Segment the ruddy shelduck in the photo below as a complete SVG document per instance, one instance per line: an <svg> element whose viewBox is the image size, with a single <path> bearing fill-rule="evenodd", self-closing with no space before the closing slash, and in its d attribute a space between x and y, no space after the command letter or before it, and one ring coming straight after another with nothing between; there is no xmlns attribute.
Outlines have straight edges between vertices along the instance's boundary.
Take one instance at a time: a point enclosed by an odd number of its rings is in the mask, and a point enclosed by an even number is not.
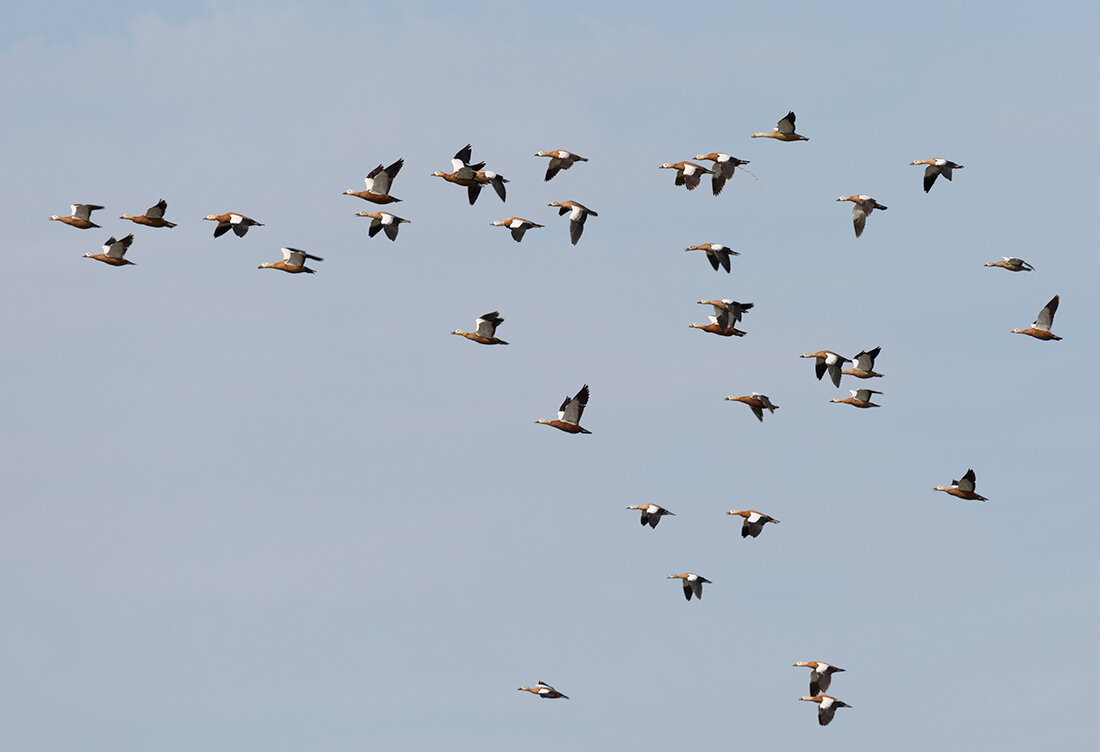
<svg viewBox="0 0 1100 752"><path fill-rule="evenodd" d="M474 178L477 185L468 188L471 205L475 202L483 186L488 185L492 186L494 190L500 198L502 202L506 200L506 191L505 184L511 181L496 172L480 169L475 172Z"/></svg>
<svg viewBox="0 0 1100 752"><path fill-rule="evenodd" d="M560 202L552 202L547 205L559 208L559 216L569 213L570 225L570 232L571 244L576 245L580 238L583 231L585 222L588 216L599 216L597 212L591 210L581 204L571 200Z"/></svg>
<svg viewBox="0 0 1100 752"><path fill-rule="evenodd" d="M90 216L92 211L103 209L103 206L88 204L72 204L70 208L72 212L70 216L51 215L50 220L59 221L79 229L99 228L100 226L90 221Z"/></svg>
<svg viewBox="0 0 1100 752"><path fill-rule="evenodd" d="M304 266L306 258L317 261L323 261L322 258L297 249L284 247L281 250L283 254L283 260L272 263L262 263L258 268L262 269L269 268L277 269L294 274L303 273L314 274L315 270Z"/></svg>
<svg viewBox="0 0 1100 752"><path fill-rule="evenodd" d="M699 185L702 175L707 174L714 174L713 171L702 166L688 161L674 163L664 163L658 166L661 169L676 169L675 186L685 186L688 191L692 191Z"/></svg>
<svg viewBox="0 0 1100 752"><path fill-rule="evenodd" d="M120 218L150 227L159 228L165 227L170 228L176 227L176 224L168 221L163 218L167 207L167 202L162 198L158 203L148 209L143 215L137 216L129 214L124 214Z"/></svg>
<svg viewBox="0 0 1100 752"><path fill-rule="evenodd" d="M870 401L872 394L883 394L879 391L870 389L860 389L856 390L849 390L852 396L848 398L834 398L829 402L849 404L858 408L870 408L879 407L879 405Z"/></svg>
<svg viewBox="0 0 1100 752"><path fill-rule="evenodd" d="M734 176L736 168L751 162L747 160L742 160L725 153L710 153L695 156L696 160L709 160L714 162L711 181L713 196L719 196L726 182Z"/></svg>
<svg viewBox="0 0 1100 752"><path fill-rule="evenodd" d="M833 719L835 713L838 708L850 708L853 707L829 695L822 694L814 696L804 696L799 699L803 701L810 701L818 704L818 718L820 726L827 726Z"/></svg>
<svg viewBox="0 0 1100 752"><path fill-rule="evenodd" d="M889 208L879 203L873 198L866 195L861 194L855 195L838 197L835 201L848 201L853 203L853 224L856 237L860 237L863 232L867 218L875 209L884 211Z"/></svg>
<svg viewBox="0 0 1100 752"><path fill-rule="evenodd" d="M843 364L852 360L832 351L823 350L815 352L805 353L798 357L803 358L815 358L815 372L817 379L821 380L827 371L836 388L840 386Z"/></svg>
<svg viewBox="0 0 1100 752"><path fill-rule="evenodd" d="M517 691L526 691L536 695L543 699L569 699L569 697L563 694L544 682L540 681L534 687L522 686Z"/></svg>
<svg viewBox="0 0 1100 752"><path fill-rule="evenodd" d="M854 364L852 368L842 371L842 374L851 376L862 379L878 377L882 377L883 375L873 370L875 361L881 350L881 347L876 347L868 351L862 351L855 356L854 360Z"/></svg>
<svg viewBox="0 0 1100 752"><path fill-rule="evenodd" d="M526 231L533 228L542 228L544 226L523 218L517 217L511 217L506 219L490 222L491 226L506 227L510 230L513 239L517 242L521 242Z"/></svg>
<svg viewBox="0 0 1100 752"><path fill-rule="evenodd" d="M364 178L366 189L362 191L351 189L346 190L344 194L358 197L372 203L382 205L402 201L389 195L393 181L404 164L403 157L386 168L381 163Z"/></svg>
<svg viewBox="0 0 1100 752"><path fill-rule="evenodd" d="M707 259L716 272L721 266L727 273L731 273L731 266L730 257L742 255L740 253L722 244L714 243L703 244L687 247L685 251L691 251L700 250L705 251Z"/></svg>
<svg viewBox="0 0 1100 752"><path fill-rule="evenodd" d="M701 599L702 595L702 587L703 583L712 584L711 581L695 573L689 572L680 574L671 574L665 579L681 579L685 597L689 602L694 594L694 598Z"/></svg>
<svg viewBox="0 0 1100 752"><path fill-rule="evenodd" d="M1028 271L1034 270L1033 266L1027 262L1021 259L1013 257L1002 257L1001 261L989 262L984 265L986 267L999 267L1013 272Z"/></svg>
<svg viewBox="0 0 1100 752"><path fill-rule="evenodd" d="M137 265L123 257L129 248L133 241L133 235L132 233L117 241L115 237L110 237L102 247L103 252L98 254L90 253L85 253L83 257L98 260L113 266Z"/></svg>
<svg viewBox="0 0 1100 752"><path fill-rule="evenodd" d="M648 524L651 528L655 528L658 524L662 516L677 516L661 506L650 503L649 504L633 505L627 507L628 510L637 510L641 512L640 523L643 527Z"/></svg>
<svg viewBox="0 0 1100 752"><path fill-rule="evenodd" d="M1061 340L1062 338L1053 334L1050 330L1054 316L1058 308L1060 300L1059 296L1055 295L1039 313L1032 326L1027 329L1014 329L1011 333L1018 333L1027 335L1042 340Z"/></svg>
<svg viewBox="0 0 1100 752"><path fill-rule="evenodd" d="M776 129L771 132L758 132L753 134L752 138L770 138L785 142L802 141L808 141L808 138L800 135L795 132L795 112L789 111L787 115L778 121Z"/></svg>
<svg viewBox="0 0 1100 752"><path fill-rule="evenodd" d="M759 536L762 531L765 524L770 522L778 525L780 521L770 516L755 510L730 510L727 515L739 516L743 518L741 533L742 538L751 537L755 538Z"/></svg>
<svg viewBox="0 0 1100 752"><path fill-rule="evenodd" d="M589 399L589 387L586 383L573 398L566 397L560 407L558 413L558 418L554 420L538 419L536 423L548 425L568 433L577 434L589 434L592 433L578 424Z"/></svg>
<svg viewBox="0 0 1100 752"><path fill-rule="evenodd" d="M404 219L385 211L373 212L369 212L359 211L356 216L372 218L368 231L368 236L373 237L380 232L384 230L386 236L392 241L396 240L398 233L399 225L403 223L410 223L410 220Z"/></svg>
<svg viewBox="0 0 1100 752"><path fill-rule="evenodd" d="M747 332L737 329L736 324L740 322L743 313L753 307L753 303L741 303L727 299L720 300L702 300L697 302L701 304L713 305L714 315L708 317L710 323L705 325L698 323L691 324L688 328L695 328L710 333L728 337L732 336L743 337Z"/></svg>
<svg viewBox="0 0 1100 752"><path fill-rule="evenodd" d="M771 413L778 409L777 405L773 404L767 396L763 394L754 392L746 396L729 396L724 399L727 401L736 401L748 405L759 422L763 422L763 411L767 410Z"/></svg>
<svg viewBox="0 0 1100 752"><path fill-rule="evenodd" d="M500 339L495 336L496 329L504 320L496 310L476 319L477 329L473 332L467 332L460 329L453 330L452 334L462 336L472 341L486 345L508 345L509 343Z"/></svg>
<svg viewBox="0 0 1100 752"><path fill-rule="evenodd" d="M809 684L809 689L810 695L816 696L828 691L834 673L843 672L846 670L821 661L810 661L808 662L798 662L792 665L796 667L806 667L811 668Z"/></svg>
<svg viewBox="0 0 1100 752"><path fill-rule="evenodd" d="M452 159L452 173L446 173L439 171L432 172L431 176L440 177L449 182L466 187L468 191L469 204L474 205L482 187L477 178L477 172L485 167L485 162L473 164L468 163L472 155L472 146L468 144L458 151Z"/></svg>
<svg viewBox="0 0 1100 752"><path fill-rule="evenodd" d="M245 236L249 228L253 226L263 226L263 224L239 213L230 212L225 214L215 215L208 215L203 219L217 222L213 235L215 238L219 237L232 229L236 236L241 237Z"/></svg>
<svg viewBox="0 0 1100 752"><path fill-rule="evenodd" d="M976 493L975 489L976 485L976 476L974 471L971 467L959 480L952 480L952 485L948 487L940 486L936 486L933 490L938 491L942 491L948 494L964 500L983 501L987 501L988 499Z"/></svg>
<svg viewBox="0 0 1100 752"><path fill-rule="evenodd" d="M952 181L952 171L955 169L963 169L965 166L940 158L931 158L933 159L918 160L908 163L911 165L927 165L924 174L923 183L924 191L928 193L938 177L941 175L948 181Z"/></svg>
<svg viewBox="0 0 1100 752"><path fill-rule="evenodd" d="M560 150L542 151L536 153L535 156L540 157L548 157L550 158L545 175L544 181L549 181L561 170L566 170L570 168L577 162L585 162L590 161L586 158L568 151Z"/></svg>

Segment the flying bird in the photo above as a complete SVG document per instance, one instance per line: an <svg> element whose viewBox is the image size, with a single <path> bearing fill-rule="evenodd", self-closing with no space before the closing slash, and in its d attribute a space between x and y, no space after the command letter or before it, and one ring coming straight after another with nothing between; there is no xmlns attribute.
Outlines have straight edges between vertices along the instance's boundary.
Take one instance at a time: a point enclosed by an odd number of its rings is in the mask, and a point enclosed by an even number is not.
<svg viewBox="0 0 1100 752"><path fill-rule="evenodd" d="M851 376L862 379L881 377L884 375L873 371L875 360L881 351L881 347L876 347L868 351L862 351L855 356L854 361L854 365L852 368L842 371L842 374Z"/></svg>
<svg viewBox="0 0 1100 752"><path fill-rule="evenodd" d="M546 683L539 681L535 687L521 686L517 691L526 691L536 695L543 699L569 699L569 697L561 693Z"/></svg>
<svg viewBox="0 0 1100 752"><path fill-rule="evenodd" d="M739 252L735 251L724 245L716 243L708 243L685 248L685 252L699 250L705 251L707 259L715 271L718 271L721 266L727 273L731 273L731 264L730 257L742 255Z"/></svg>
<svg viewBox="0 0 1100 752"><path fill-rule="evenodd" d="M490 226L507 227L510 231L513 239L517 242L521 242L526 231L533 228L542 228L544 226L523 218L517 217L510 217L510 218L491 222Z"/></svg>
<svg viewBox="0 0 1100 752"><path fill-rule="evenodd" d="M713 196L719 196L726 182L734 176L736 168L751 162L747 160L742 160L725 153L709 153L695 156L696 160L709 160L714 162L711 181ZM751 175L748 170L743 170Z"/></svg>
<svg viewBox="0 0 1100 752"><path fill-rule="evenodd" d="M387 168L380 164L370 172L364 180L366 189L362 191L351 189L345 190L344 194L358 197L372 203L381 205L402 201L389 195L393 181L403 166L404 161L401 157Z"/></svg>
<svg viewBox="0 0 1100 752"><path fill-rule="evenodd" d="M770 522L778 525L780 521L770 516L755 510L730 510L726 515L734 515L744 518L741 531L742 538L751 537L755 538L759 536L762 531L765 524Z"/></svg>
<svg viewBox="0 0 1100 752"><path fill-rule="evenodd" d="M314 274L315 270L309 268L304 265L306 259L318 261L323 261L322 258L297 249L284 247L281 250L283 254L283 260L272 263L262 263L258 268L262 269L267 268L278 269L292 274L303 273Z"/></svg>
<svg viewBox="0 0 1100 752"><path fill-rule="evenodd" d="M856 390L850 390L851 397L847 398L835 398L829 401L835 403L842 403L849 404L858 408L869 408L881 406L870 401L872 394L883 394L879 391L870 389L860 389Z"/></svg>
<svg viewBox="0 0 1100 752"><path fill-rule="evenodd" d="M62 222L71 226L81 229L99 228L100 226L91 221L90 216L92 211L103 209L103 206L88 204L72 204L70 208L72 212L70 216L53 215L48 219Z"/></svg>
<svg viewBox="0 0 1100 752"><path fill-rule="evenodd" d="M472 156L472 145L468 144L458 151L452 159L452 173L446 173L439 171L432 172L431 176L440 177L447 181L467 188L469 203L474 204L482 188L477 178L477 172L485 167L485 162L473 164L468 163Z"/></svg>
<svg viewBox="0 0 1100 752"><path fill-rule="evenodd" d="M1058 295L1055 295L1039 313L1034 323L1027 329L1014 329L1011 333L1018 333L1027 335L1042 340L1061 340L1062 338L1053 334L1050 330L1054 316L1058 308L1060 300Z"/></svg>
<svg viewBox="0 0 1100 752"><path fill-rule="evenodd" d="M214 230L213 237L217 238L232 229L235 234L239 237L244 237L249 228L253 226L263 226L263 224L241 214L233 212L217 215L208 215L203 219L218 222Z"/></svg>
<svg viewBox="0 0 1100 752"><path fill-rule="evenodd" d="M395 241L397 237L400 223L410 223L408 219L401 218L388 212L383 211L375 212L369 212L359 211L356 216L372 218L368 231L368 236L373 237L380 232L384 230L385 234L391 241Z"/></svg>
<svg viewBox="0 0 1100 752"><path fill-rule="evenodd" d="M887 207L878 203L875 199L866 195L858 194L860 195L843 196L836 199L836 201L849 201L853 203L853 221L856 238L860 237L863 232L866 222L868 216L876 209L884 211Z"/></svg>
<svg viewBox="0 0 1100 752"><path fill-rule="evenodd" d="M495 336L496 329L504 320L496 310L476 319L477 328L475 332L467 332L460 329L453 330L452 334L462 336L472 341L486 345L508 345L509 343L500 339Z"/></svg>
<svg viewBox="0 0 1100 752"><path fill-rule="evenodd" d="M987 501L988 499L976 493L975 488L976 475L973 469L968 469L961 479L957 480L953 479L951 487L937 486L932 490L945 492L948 494L965 500L982 501Z"/></svg>
<svg viewBox="0 0 1100 752"><path fill-rule="evenodd" d="M680 574L671 574L665 579L681 579L685 597L689 602L694 594L694 598L701 599L702 595L702 585L705 583L712 584L711 581L695 573L688 572Z"/></svg>
<svg viewBox="0 0 1100 752"><path fill-rule="evenodd" d="M675 163L664 163L658 166L661 169L676 169L675 186L685 186L688 191L694 190L699 184L703 174L714 174L713 171L695 163L686 161Z"/></svg>
<svg viewBox="0 0 1100 752"><path fill-rule="evenodd" d="M773 404L767 396L756 392L746 396L728 396L725 400L740 402L749 406L758 421L763 422L763 412L765 409L772 413L779 408Z"/></svg>
<svg viewBox="0 0 1100 752"><path fill-rule="evenodd" d="M548 425L568 433L579 434L588 434L592 433L578 424L589 399L589 387L586 383L573 398L567 396L560 406L557 420L538 419L536 423Z"/></svg>
<svg viewBox="0 0 1100 752"><path fill-rule="evenodd" d="M628 510L638 510L641 512L640 523L643 527L648 524L651 528L655 528L658 524L662 516L677 516L661 506L650 503L649 504L633 505L627 507Z"/></svg>
<svg viewBox="0 0 1100 752"><path fill-rule="evenodd" d="M599 216L597 212L591 210L581 204L574 201L565 201L563 202L552 202L547 205L559 208L559 216L569 213L570 223L570 236L572 245L576 245L580 238L583 231L585 222L588 216Z"/></svg>
<svg viewBox="0 0 1100 752"><path fill-rule="evenodd" d="M941 175L948 181L952 181L952 171L955 169L963 169L965 166L940 158L931 158L933 159L918 160L908 163L911 165L927 165L924 173L923 186L926 193L930 191L937 178Z"/></svg>
<svg viewBox="0 0 1100 752"><path fill-rule="evenodd" d="M808 141L808 138L800 135L795 132L795 112L789 111L787 115L778 121L776 129L770 132L758 132L753 134L752 138L757 138L761 137L774 139L787 142L800 141Z"/></svg>
<svg viewBox="0 0 1100 752"><path fill-rule="evenodd" d="M1033 266L1027 262L1021 259L1013 257L1002 257L1001 261L989 262L984 265L986 267L999 267L1013 272L1028 271L1034 270Z"/></svg>
<svg viewBox="0 0 1100 752"><path fill-rule="evenodd" d="M577 162L585 162L589 161L588 159L568 151L558 150L536 152L535 156L540 157L550 157L544 181L549 181L561 170L566 170L570 168Z"/></svg>
<svg viewBox="0 0 1100 752"><path fill-rule="evenodd" d="M163 218L168 203L162 198L158 203L146 210L145 214L138 216L127 214L122 215L119 219L125 219L143 225L151 227L160 228L164 227L171 228L176 227L176 224L168 221Z"/></svg>
<svg viewBox="0 0 1100 752"><path fill-rule="evenodd" d="M801 358L815 358L815 371L817 379L820 380L827 371L836 388L840 386L843 364L852 361L832 351L824 350L818 352L806 353L799 356Z"/></svg>
<svg viewBox="0 0 1100 752"><path fill-rule="evenodd" d="M84 254L84 258L90 258L101 261L113 266L137 265L123 257L129 248L133 241L133 235L132 233L117 241L115 237L110 237L102 247L103 253L95 254L90 252Z"/></svg>
<svg viewBox="0 0 1100 752"><path fill-rule="evenodd" d="M827 726L833 719L835 713L838 708L850 708L853 707L831 696L822 694L814 696L803 696L799 700L814 702L818 704L818 718L820 726Z"/></svg>
<svg viewBox="0 0 1100 752"><path fill-rule="evenodd" d="M821 661L810 661L808 662L798 662L793 666L811 668L809 687L810 694L815 696L828 691L834 673L846 671L843 669Z"/></svg>

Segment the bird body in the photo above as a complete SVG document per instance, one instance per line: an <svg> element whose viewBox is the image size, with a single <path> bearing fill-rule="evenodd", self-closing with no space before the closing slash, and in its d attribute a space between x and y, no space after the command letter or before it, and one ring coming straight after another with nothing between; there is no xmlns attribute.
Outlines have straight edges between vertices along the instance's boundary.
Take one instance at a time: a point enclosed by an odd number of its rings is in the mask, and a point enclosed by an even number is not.
<svg viewBox="0 0 1100 752"><path fill-rule="evenodd" d="M521 242L526 231L533 228L542 228L544 226L523 218L517 217L511 217L506 219L490 222L491 226L506 227L510 230L512 237L515 242Z"/></svg>
<svg viewBox="0 0 1100 752"><path fill-rule="evenodd" d="M496 329L504 320L496 310L483 315L476 320L477 328L475 332L466 332L460 329L453 330L452 334L461 336L484 345L508 345L509 343L500 339L495 336Z"/></svg>
<svg viewBox="0 0 1100 752"><path fill-rule="evenodd" d="M815 352L801 354L800 358L815 358L815 372L817 379L821 380L827 371L836 388L840 386L843 364L852 361L832 351L823 350Z"/></svg>
<svg viewBox="0 0 1100 752"><path fill-rule="evenodd" d="M567 396L561 405L558 412L558 418L554 420L538 419L536 423L548 425L568 433L579 434L590 434L591 432L579 426L579 421L588 402L589 396L589 387L586 383L573 398Z"/></svg>
<svg viewBox="0 0 1100 752"><path fill-rule="evenodd" d="M976 485L976 476L974 471L971 467L959 480L952 480L952 484L950 487L938 486L932 490L942 491L950 495L966 500L983 501L987 501L988 499L976 493L975 489Z"/></svg>
<svg viewBox="0 0 1100 752"><path fill-rule="evenodd" d="M568 151L560 150L540 151L534 156L550 158L545 175L544 181L548 181L558 174L559 170L567 170L577 162L581 161L585 162L589 161L588 159Z"/></svg>
<svg viewBox="0 0 1100 752"><path fill-rule="evenodd" d="M999 267L1013 272L1028 271L1034 270L1033 266L1027 262L1021 259L1013 257L1002 257L1001 261L989 262L984 265L986 267Z"/></svg>
<svg viewBox="0 0 1100 752"><path fill-rule="evenodd" d="M777 140L786 142L803 141L808 141L808 138L800 135L795 132L795 113L789 110L788 114L778 121L776 129L770 132L758 132L753 134L752 138L771 138Z"/></svg>
<svg viewBox="0 0 1100 752"><path fill-rule="evenodd" d="M941 175L948 181L952 181L952 171L955 169L963 169L965 166L940 158L932 158L930 159L911 161L909 165L927 165L924 173L923 186L926 193L930 191L937 178Z"/></svg>
<svg viewBox="0 0 1100 752"><path fill-rule="evenodd" d="M366 189L358 192L352 189L345 190L345 195L355 196L375 204L382 205L402 201L389 195L393 181L404 164L403 157L386 168L381 163L364 178Z"/></svg>
<svg viewBox="0 0 1100 752"><path fill-rule="evenodd" d="M878 377L882 377L882 374L878 373L873 370L875 360L880 352L882 347L876 347L869 351L862 351L855 356L854 360L854 364L851 369L843 370L842 374L851 376L862 379Z"/></svg>
<svg viewBox="0 0 1100 752"><path fill-rule="evenodd" d="M527 691L543 699L569 699L569 697L561 693L546 683L539 681L535 687L521 686L517 691Z"/></svg>
<svg viewBox="0 0 1100 752"><path fill-rule="evenodd" d="M100 226L91 221L90 216L92 211L103 209L103 206L88 204L71 204L71 216L53 215L48 219L61 222L80 229L100 228Z"/></svg>
<svg viewBox="0 0 1100 752"><path fill-rule="evenodd" d="M158 203L148 209L143 215L137 216L129 214L124 214L120 218L150 227L160 228L164 227L171 228L176 227L176 224L165 220L163 216L167 206L167 202L162 198Z"/></svg>
<svg viewBox="0 0 1100 752"><path fill-rule="evenodd" d="M267 268L279 269L285 272L294 274L301 273L315 274L315 270L309 268L304 265L306 259L310 259L323 262L322 258L297 249L284 247L281 250L283 254L283 260L272 263L262 263L258 268L262 269Z"/></svg>
<svg viewBox="0 0 1100 752"><path fill-rule="evenodd" d="M842 403L849 404L858 408L869 408L881 406L870 401L872 394L883 394L879 391L870 389L860 389L856 390L850 390L851 397L847 398L835 398L829 401L836 403Z"/></svg>
<svg viewBox="0 0 1100 752"><path fill-rule="evenodd" d="M1058 308L1060 300L1060 296L1056 295L1041 310L1032 326L1027 329L1014 329L1011 333L1018 333L1027 335L1042 340L1061 340L1062 338L1053 334L1050 330L1054 316Z"/></svg>
<svg viewBox="0 0 1100 752"><path fill-rule="evenodd" d="M588 216L599 216L597 212L591 210L581 204L571 200L562 202L552 202L547 205L559 208L559 216L569 213L570 223L570 236L572 245L576 245L582 234L585 222Z"/></svg>
<svg viewBox="0 0 1100 752"><path fill-rule="evenodd" d="M91 258L108 264L114 266L137 265L123 257L133 242L133 235L132 233L119 240L112 236L106 242L102 247L103 253L95 254L90 252L84 254L84 258Z"/></svg>
<svg viewBox="0 0 1100 752"><path fill-rule="evenodd" d="M831 696L822 694L814 696L803 696L799 700L814 702L818 704L818 718L820 726L827 726L833 719L835 713L838 708L850 708L853 707Z"/></svg>
<svg viewBox="0 0 1100 752"><path fill-rule="evenodd" d="M770 516L755 510L730 510L727 515L741 516L744 520L742 526L741 534L742 538L749 537L757 538L766 523L772 523L779 524L780 521Z"/></svg>
<svg viewBox="0 0 1100 752"><path fill-rule="evenodd" d="M356 216L372 218L368 232L368 236L373 237L383 230L386 236L392 241L396 240L398 233L400 223L411 223L408 219L401 218L386 211L372 212L359 211Z"/></svg>
<svg viewBox="0 0 1100 752"><path fill-rule="evenodd" d="M674 163L664 163L658 166L661 169L676 169L675 186L685 186L687 190L692 191L699 185L702 175L707 174L714 174L713 171L702 166L688 161Z"/></svg>
<svg viewBox="0 0 1100 752"><path fill-rule="evenodd" d="M706 243L685 248L685 252L699 250L705 251L708 260L715 271L718 271L721 266L727 273L731 273L731 264L730 257L742 255L739 252L735 251L724 245L716 243Z"/></svg>
<svg viewBox="0 0 1100 752"><path fill-rule="evenodd" d="M680 579L682 583L685 597L689 602L693 596L701 601L702 591L702 585L705 583L711 584L711 581L695 573L689 572L679 574L671 574L665 579Z"/></svg>
<svg viewBox="0 0 1100 752"><path fill-rule="evenodd" d="M755 393L745 396L728 396L725 400L740 402L749 406L758 421L763 422L763 412L765 409L772 413L779 407L774 405L766 395Z"/></svg>
<svg viewBox="0 0 1100 752"><path fill-rule="evenodd" d="M846 670L821 661L811 661L807 662L798 662L793 666L811 668L809 687L810 694L815 696L828 691L831 683L832 675Z"/></svg>
<svg viewBox="0 0 1100 752"><path fill-rule="evenodd" d="M241 214L233 212L217 215L208 215L203 219L217 222L213 235L216 239L231 229L239 237L243 237L251 226L263 226L263 224Z"/></svg>
<svg viewBox="0 0 1100 752"><path fill-rule="evenodd" d="M643 527L648 524L651 528L655 528L659 522L662 516L675 516L675 514L656 504L648 503L650 504L632 505L627 507L628 510L638 510L641 512L640 523Z"/></svg>
<svg viewBox="0 0 1100 752"><path fill-rule="evenodd" d="M696 160L709 160L714 163L712 173L712 194L717 197L721 192L727 180L734 176L736 168L751 162L747 160L742 160L725 153L710 153L695 156Z"/></svg>
<svg viewBox="0 0 1100 752"><path fill-rule="evenodd" d="M874 198L861 194L856 195L844 196L835 199L838 201L848 201L853 203L853 222L856 238L860 237L863 232L867 218L875 209L885 211L888 207L880 204Z"/></svg>

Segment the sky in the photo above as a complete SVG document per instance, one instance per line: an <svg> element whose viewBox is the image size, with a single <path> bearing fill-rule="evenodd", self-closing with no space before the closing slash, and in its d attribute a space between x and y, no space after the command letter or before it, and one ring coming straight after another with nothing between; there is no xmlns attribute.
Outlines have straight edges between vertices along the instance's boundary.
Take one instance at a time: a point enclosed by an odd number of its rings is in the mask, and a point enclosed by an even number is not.
<svg viewBox="0 0 1100 752"><path fill-rule="evenodd" d="M1009 2L874 6L614 3L112 3L108 9L64 1L9 9L0 37L6 175L5 352L0 515L0 745L6 750L367 750L753 747L870 750L1090 748L1100 728L1089 693L1100 602L1091 470L1098 447L1096 241L1091 215L1100 113L1094 11ZM402 156L392 211L410 220L392 243L354 213L376 208L342 192ZM679 188L660 165L717 150L751 161L718 195ZM429 176L463 146L509 180L506 203L487 190L471 208L463 189ZM826 348L849 356L878 345L880 379L835 388L798 355ZM809 659L843 666L829 693L852 705L821 729L806 695ZM710 313L705 297L754 302L737 339L689 330ZM534 424L587 382L592 392L579 437ZM285 245L323 257L314 276L256 270ZM495 309L508 347L485 347L449 334ZM595 211L576 247L550 201L577 200ZM1062 297L1050 343L1016 335L1056 293ZM843 196L859 192L885 203L857 240ZM240 211L265 225L214 240L206 214ZM136 236L123 269L80 258L130 231ZM562 148L590 158L546 183L538 151ZM103 204L90 231L46 221L73 203ZM966 166L925 194L918 160L933 156ZM684 247L710 241L739 250L729 276ZM750 508L782 520L748 541L727 510ZM753 139L791 109L808 143ZM762 423L726 396L764 392L781 408ZM981 504L933 492L974 467ZM709 578L702 600L688 603L668 574L691 571ZM164 198L174 230L122 222ZM676 512L651 531L626 506L650 501ZM542 224L519 243L489 222L514 215ZM864 385L883 391L874 410L829 403ZM548 701L515 690L543 679L572 699ZM1027 259L1036 271L1016 274L982 265L1006 255Z"/></svg>

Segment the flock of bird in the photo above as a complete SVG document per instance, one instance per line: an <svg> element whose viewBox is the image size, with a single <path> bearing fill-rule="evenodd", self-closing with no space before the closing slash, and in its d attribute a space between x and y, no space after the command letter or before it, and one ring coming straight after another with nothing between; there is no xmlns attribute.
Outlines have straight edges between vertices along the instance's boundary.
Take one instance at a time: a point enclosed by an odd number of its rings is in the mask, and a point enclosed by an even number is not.
<svg viewBox="0 0 1100 752"><path fill-rule="evenodd" d="M675 170L675 185L693 191L709 174L713 196L720 196L726 183L749 162L725 153L714 152L695 156L696 160L712 162L711 168L689 161L662 163L658 168ZM470 205L475 204L483 188L490 185L502 202L506 201L508 178L485 168L486 162L472 163L472 147L468 144L453 155L450 172L436 171L430 175L465 188ZM873 369L882 348L877 346L847 358L832 350L809 351L799 357L813 359L818 381L827 374L835 387L840 388L843 375L862 380L884 377ZM817 704L819 724L828 726L838 708L852 707L828 694L833 674L845 670L819 660L793 664L811 669L809 695L799 698ZM755 305L729 299L697 301L714 309L708 324L692 323L690 327L723 337L743 337L748 333L736 327ZM401 158L386 166L380 164L365 177L365 190L346 189L343 193L382 207L402 200L390 194L405 161ZM591 394L586 383L571 397L566 395L554 419L539 418L536 422L572 434L591 434L580 423ZM509 345L496 334L504 320L497 310L478 316L474 332L456 329L451 333L483 345ZM134 242L133 232L119 239L113 235L102 245L102 253L85 252L84 256L115 267L134 264L125 257ZM251 228L265 225L237 211L206 215L205 220L215 222L214 239L231 231L242 238ZM578 244L589 216L598 217L598 213L573 200L550 202L563 215L568 214L570 244ZM869 195L857 194L836 198L841 202L851 202L855 237L861 237L871 214L888 208ZM276 269L293 274L316 272L305 263L324 259L299 249L284 247L282 260L260 264L259 269ZM357 216L370 219L369 238L383 232L390 241L396 241L400 226L410 221L384 210L374 212L358 211ZM1060 298L1056 295L1042 308L1030 328L1011 330L1041 340L1061 340L1050 331ZM909 165L925 165L923 188L928 193L940 176L949 181L963 165L941 158L915 160ZM731 258L741 254L723 244L709 243L686 246L685 251L703 251L713 271L731 272ZM588 158L560 149L536 152L535 156L548 159L545 182ZM767 523L779 524L779 520L753 509L728 511L726 515L742 517L741 537L757 538ZM123 214L120 218L148 228L174 228L176 224L165 219L167 203L163 198L141 215ZM55 215L49 218L79 229L100 228L92 220L92 213L105 207L93 204L72 204L70 216ZM969 468L959 481L933 488L963 500L987 501L975 491L975 471ZM774 131L754 133L752 137L788 142L810 141L796 132L794 111L779 120ZM724 398L747 405L759 422L779 408L766 394L756 393ZM686 600L702 599L702 586L712 582L694 571L667 575L680 581ZM641 513L640 524L655 530L662 517L676 514L655 503L627 506ZM516 242L522 242L526 231L545 227L528 219L513 216L490 224L507 228ZM865 409L880 406L871 400L882 391L859 387L847 398L830 400ZM1031 271L1035 268L1022 259L1007 257L984 265L1014 272ZM518 688L544 699L570 699L541 680L535 686Z"/></svg>

